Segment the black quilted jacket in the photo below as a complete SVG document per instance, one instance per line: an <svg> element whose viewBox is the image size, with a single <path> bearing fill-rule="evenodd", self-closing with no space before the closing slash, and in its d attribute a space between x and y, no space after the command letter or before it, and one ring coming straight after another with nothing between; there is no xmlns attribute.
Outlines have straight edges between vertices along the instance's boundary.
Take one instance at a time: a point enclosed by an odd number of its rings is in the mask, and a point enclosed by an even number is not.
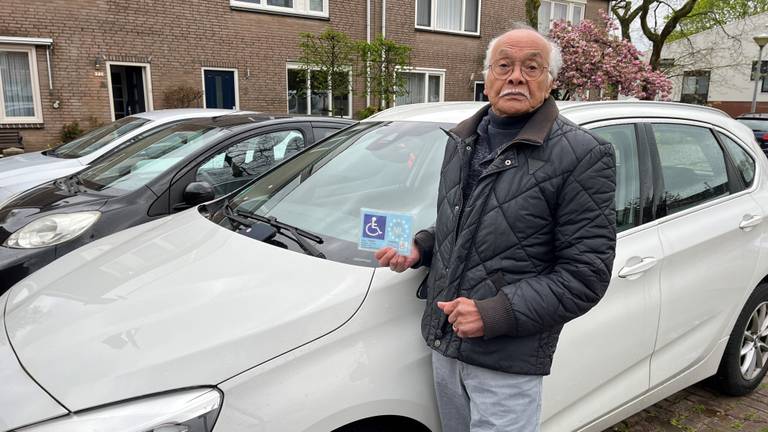
<svg viewBox="0 0 768 432"><path fill-rule="evenodd" d="M554 102L550 97L534 115L515 140L501 146L500 154L481 176L467 202L462 202L462 185L469 168L478 123L487 114L488 106L450 131L441 173L436 224L433 228L416 233L415 242L422 255L421 264L430 265L430 272L419 291L428 298L422 321L422 334L429 346L447 356L470 364L510 373L548 375L559 335L564 323L585 313L599 301L609 284L615 249L615 165L612 145L561 117ZM436 305L436 301L449 301L459 297L474 299L484 320L485 337L461 339L454 334L445 314Z"/></svg>

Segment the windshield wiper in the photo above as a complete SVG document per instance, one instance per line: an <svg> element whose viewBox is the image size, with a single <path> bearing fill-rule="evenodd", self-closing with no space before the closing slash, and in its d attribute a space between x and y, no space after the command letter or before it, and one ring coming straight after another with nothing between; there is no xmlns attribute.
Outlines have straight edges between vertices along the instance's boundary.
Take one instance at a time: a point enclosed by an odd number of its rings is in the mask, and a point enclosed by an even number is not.
<svg viewBox="0 0 768 432"><path fill-rule="evenodd" d="M225 206L225 216L230 219L242 225L246 225L241 218L262 223L267 224L276 229L278 233L283 235L297 243L302 250L306 253L313 256L325 259L327 257L313 245L304 239L308 239L319 244L323 244L323 239L319 236L286 223L278 221L274 216L264 216L253 213L240 210L234 212L228 203ZM286 235L287 230L292 236Z"/></svg>

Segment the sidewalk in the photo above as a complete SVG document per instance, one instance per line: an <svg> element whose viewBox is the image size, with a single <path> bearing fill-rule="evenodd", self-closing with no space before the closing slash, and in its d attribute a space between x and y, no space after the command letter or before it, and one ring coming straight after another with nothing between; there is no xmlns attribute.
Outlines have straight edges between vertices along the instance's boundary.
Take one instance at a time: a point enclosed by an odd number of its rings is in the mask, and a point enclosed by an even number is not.
<svg viewBox="0 0 768 432"><path fill-rule="evenodd" d="M699 383L684 390L615 425L603 432L620 432L683 431L687 432L704 431L723 431L768 432L768 377L753 393L743 397L730 397L721 395L705 383Z"/></svg>

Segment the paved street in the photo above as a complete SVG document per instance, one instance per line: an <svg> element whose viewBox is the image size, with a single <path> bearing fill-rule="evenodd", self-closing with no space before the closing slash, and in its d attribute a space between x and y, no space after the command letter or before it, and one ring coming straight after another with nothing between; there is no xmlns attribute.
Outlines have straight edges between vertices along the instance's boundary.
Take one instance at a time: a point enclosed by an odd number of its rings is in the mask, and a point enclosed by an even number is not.
<svg viewBox="0 0 768 432"><path fill-rule="evenodd" d="M683 431L687 432L702 431L725 431L768 432L768 379L766 379L754 393L744 397L729 397L721 395L705 383L699 383L666 399L603 432L620 432Z"/></svg>

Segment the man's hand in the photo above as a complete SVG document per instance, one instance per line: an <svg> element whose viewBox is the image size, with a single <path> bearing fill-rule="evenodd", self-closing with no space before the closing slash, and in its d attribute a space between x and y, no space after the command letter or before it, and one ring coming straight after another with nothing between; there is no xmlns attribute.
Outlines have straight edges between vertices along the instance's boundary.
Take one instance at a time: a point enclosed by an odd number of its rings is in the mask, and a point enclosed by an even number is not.
<svg viewBox="0 0 768 432"><path fill-rule="evenodd" d="M404 271L412 266L420 260L420 252L414 243L412 246L410 255L408 256L399 255L396 250L390 247L384 247L375 252L375 257L378 261L380 266L384 267L389 266L391 270L399 273Z"/></svg>
<svg viewBox="0 0 768 432"><path fill-rule="evenodd" d="M437 302L437 306L448 316L448 320L453 326L453 330L456 335L462 338L480 337L484 335L484 324L481 316L474 301L464 297L460 297L448 302Z"/></svg>

